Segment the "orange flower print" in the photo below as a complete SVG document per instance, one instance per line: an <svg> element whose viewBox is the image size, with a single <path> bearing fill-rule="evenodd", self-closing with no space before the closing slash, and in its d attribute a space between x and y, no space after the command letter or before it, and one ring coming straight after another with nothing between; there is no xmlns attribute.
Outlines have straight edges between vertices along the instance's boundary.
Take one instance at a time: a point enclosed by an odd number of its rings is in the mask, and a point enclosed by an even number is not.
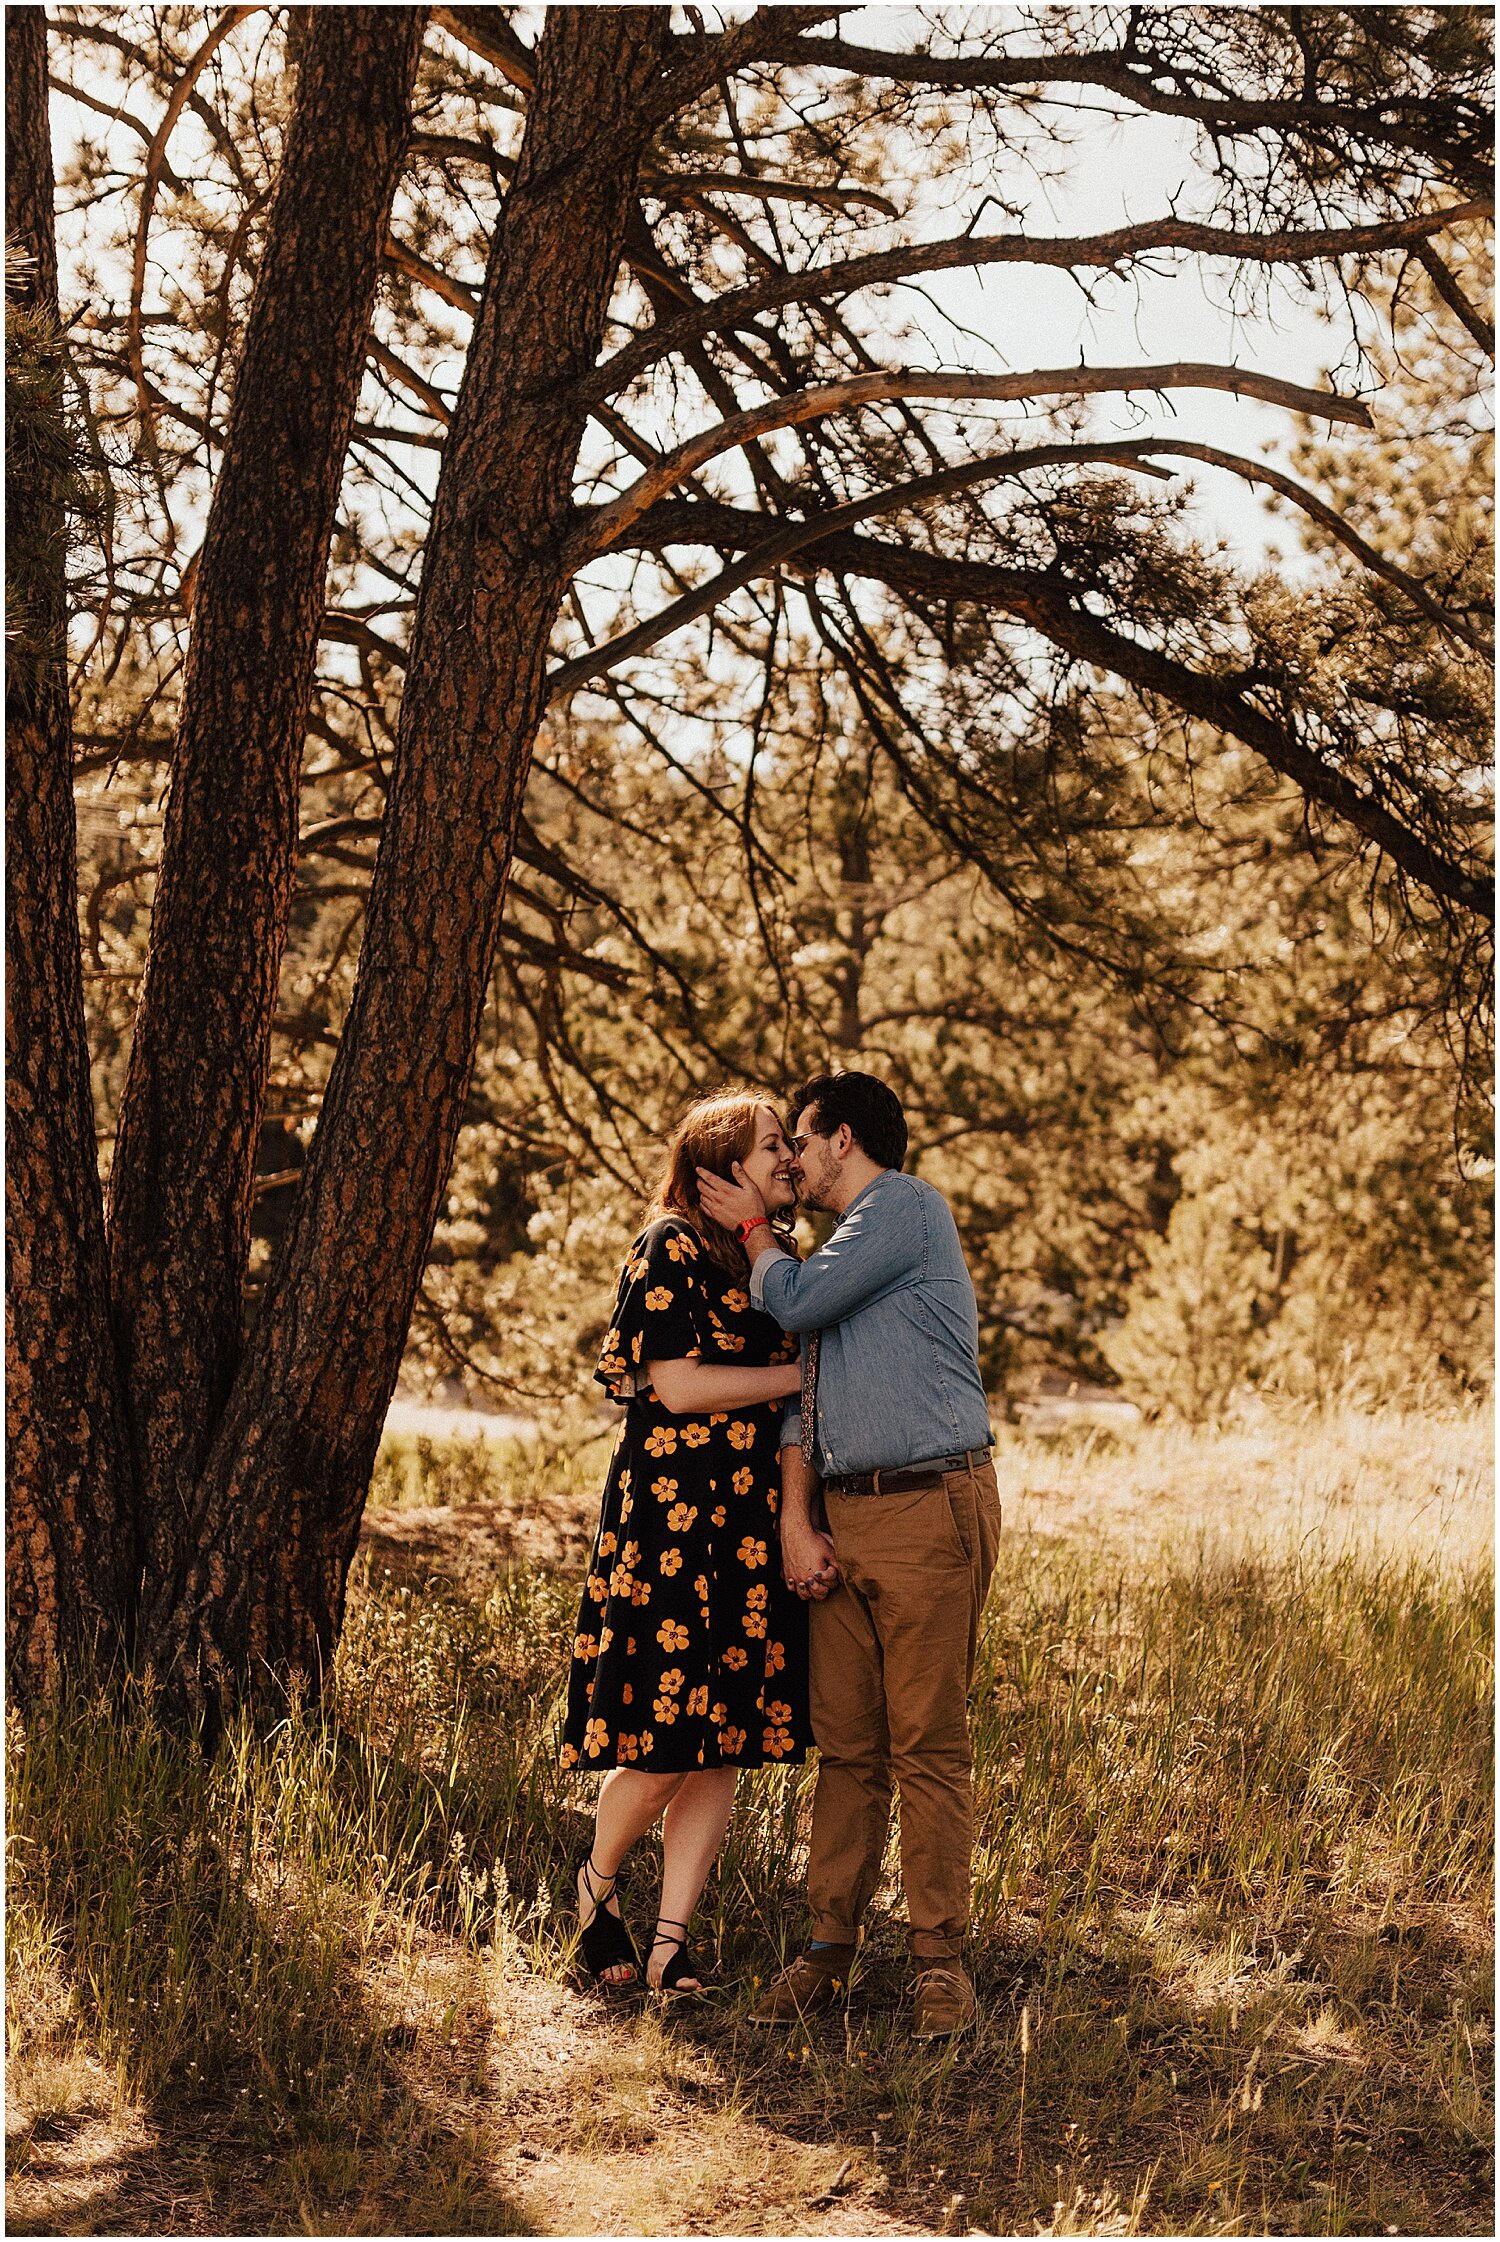
<svg viewBox="0 0 1500 2242"><path fill-rule="evenodd" d="M621 1698L622 1703L628 1705L633 1703L633 1685L629 1683L622 1684Z"/></svg>
<svg viewBox="0 0 1500 2242"><path fill-rule="evenodd" d="M784 1645L776 1641L768 1641L766 1646L765 1663L765 1671L768 1677L785 1669L786 1657Z"/></svg>
<svg viewBox="0 0 1500 2242"><path fill-rule="evenodd" d="M711 1413L708 1420L711 1427L726 1424L728 1420L727 1413Z"/></svg>
<svg viewBox="0 0 1500 2242"><path fill-rule="evenodd" d="M681 1437L684 1445L690 1450L704 1445L710 1437L708 1425L694 1422L682 1428Z"/></svg>
<svg viewBox="0 0 1500 2242"><path fill-rule="evenodd" d="M754 1474L751 1467L743 1466L736 1469L732 1477L732 1488L736 1496L741 1497L748 1496L752 1490L754 1482Z"/></svg>
<svg viewBox="0 0 1500 2242"><path fill-rule="evenodd" d="M574 1639L571 1653L575 1659L593 1659L597 1657L599 1649L598 1639L592 1635L579 1633Z"/></svg>
<svg viewBox="0 0 1500 2242"><path fill-rule="evenodd" d="M689 1638L687 1629L681 1623L668 1619L663 1621L657 1632L656 1639L663 1649L669 1652L679 1651L686 1648Z"/></svg>
<svg viewBox="0 0 1500 2242"><path fill-rule="evenodd" d="M756 1432L754 1424L737 1421L728 1424L727 1436L731 1446L742 1451L751 1448L754 1443Z"/></svg>
<svg viewBox="0 0 1500 2242"><path fill-rule="evenodd" d="M631 1592L631 1601L634 1607L642 1607L650 1601L651 1593L651 1584L644 1580L638 1579L633 1582Z"/></svg>
<svg viewBox="0 0 1500 2242"><path fill-rule="evenodd" d="M621 1472L619 1480L619 1489L622 1495L627 1495L631 1492L632 1480L632 1473L627 1467Z"/></svg>
<svg viewBox="0 0 1500 2242"><path fill-rule="evenodd" d="M662 1550L659 1561L661 1573L666 1577L673 1577L682 1567L682 1552L675 1547Z"/></svg>
<svg viewBox="0 0 1500 2242"><path fill-rule="evenodd" d="M674 1501L678 1492L679 1483L677 1479L663 1476L652 1481L651 1491L658 1501L669 1502Z"/></svg>
<svg viewBox="0 0 1500 2242"><path fill-rule="evenodd" d="M765 1613L750 1611L745 1614L742 1622L744 1631L751 1639L763 1639L767 1632L767 1623Z"/></svg>
<svg viewBox="0 0 1500 2242"><path fill-rule="evenodd" d="M648 1757L652 1754L654 1743L654 1733L650 1728L641 1730L639 1741L642 1755Z"/></svg>
<svg viewBox="0 0 1500 2242"><path fill-rule="evenodd" d="M648 1311L663 1312L671 1306L673 1295L670 1288L659 1286L647 1291L645 1298L645 1306Z"/></svg>
<svg viewBox="0 0 1500 2242"><path fill-rule="evenodd" d="M653 1709L654 1717L663 1725L669 1726L675 1722L678 1716L679 1708L676 1699L667 1697L658 1697L654 1700Z"/></svg>
<svg viewBox="0 0 1500 2242"><path fill-rule="evenodd" d="M596 1602L602 1604L607 1600L608 1590L605 1582L597 1573L589 1578L587 1585L587 1595Z"/></svg>
<svg viewBox="0 0 1500 2242"><path fill-rule="evenodd" d="M627 1656L633 1658L636 1654L637 1647L635 1637L627 1638Z"/></svg>
<svg viewBox="0 0 1500 2242"><path fill-rule="evenodd" d="M571 1768L577 1764L579 1755L576 1747L569 1743L563 1743L560 1754L560 1763L563 1769Z"/></svg>
<svg viewBox="0 0 1500 2242"><path fill-rule="evenodd" d="M739 1561L752 1568L759 1567L767 1562L767 1543L755 1537L747 1535L742 1540L736 1552Z"/></svg>
<svg viewBox="0 0 1500 2242"><path fill-rule="evenodd" d="M673 1261L680 1263L685 1260L695 1260L698 1256L698 1248L695 1242L681 1235L669 1235L665 1241L666 1252Z"/></svg>
<svg viewBox="0 0 1500 2242"><path fill-rule="evenodd" d="M607 1625L601 1628L599 1639L599 1652L602 1656L608 1649L614 1638L614 1630Z"/></svg>
<svg viewBox="0 0 1500 2242"><path fill-rule="evenodd" d="M659 1459L673 1453L677 1446L677 1433L673 1427L656 1427L648 1436L645 1442L646 1451L654 1458Z"/></svg>
<svg viewBox="0 0 1500 2242"><path fill-rule="evenodd" d="M686 1711L689 1716L703 1717L706 1713L708 1708L708 1685L701 1685L690 1691L686 1700Z"/></svg>
<svg viewBox="0 0 1500 2242"><path fill-rule="evenodd" d="M698 1514L695 1506L683 1503L677 1503L668 1511L667 1522L668 1530L679 1533L685 1533L690 1529Z"/></svg>
<svg viewBox="0 0 1500 2242"><path fill-rule="evenodd" d="M628 1567L633 1569L639 1564L641 1556L641 1546L635 1539L628 1539L621 1554L623 1563Z"/></svg>
<svg viewBox="0 0 1500 2242"><path fill-rule="evenodd" d="M722 1528L726 1521L726 1510L722 1504L716 1506L711 1513L711 1522L715 1527Z"/></svg>
<svg viewBox="0 0 1500 2242"><path fill-rule="evenodd" d="M747 1344L744 1334L731 1334L720 1327L715 1334L717 1344L721 1352L732 1354L742 1352Z"/></svg>
<svg viewBox="0 0 1500 2242"><path fill-rule="evenodd" d="M618 1739L618 1761L622 1764L628 1761L633 1761L639 1756L639 1739L637 1735L622 1733Z"/></svg>
<svg viewBox="0 0 1500 2242"><path fill-rule="evenodd" d="M721 1754L732 1757L737 1756L742 1752L746 1739L746 1731L731 1724L727 1724L722 1727L719 1738L719 1743Z"/></svg>
<svg viewBox="0 0 1500 2242"><path fill-rule="evenodd" d="M599 1554L604 1557L612 1555L618 1547L617 1537L612 1531L601 1535L599 1546Z"/></svg>
<svg viewBox="0 0 1500 2242"><path fill-rule="evenodd" d="M774 1487L767 1490L767 1500L769 1512L773 1519L777 1516L780 1505L780 1498L779 1493Z"/></svg>
<svg viewBox="0 0 1500 2242"><path fill-rule="evenodd" d="M739 1314L746 1312L750 1305L749 1294L738 1288L731 1288L723 1295L723 1305L730 1313Z"/></svg>
<svg viewBox="0 0 1500 2242"><path fill-rule="evenodd" d="M757 1583L746 1590L746 1607L752 1610L764 1610L767 1606L769 1591L767 1584Z"/></svg>
<svg viewBox="0 0 1500 2242"><path fill-rule="evenodd" d="M620 1346L620 1334L617 1328L611 1327L605 1334L601 1343L602 1352L613 1353L617 1352Z"/></svg>
<svg viewBox="0 0 1500 2242"><path fill-rule="evenodd" d="M643 1257L629 1259L625 1266L625 1275L634 1282L647 1274L649 1269L649 1261Z"/></svg>
<svg viewBox="0 0 1500 2242"><path fill-rule="evenodd" d="M630 1355L632 1363L639 1365L642 1355L642 1334L638 1332L632 1335L630 1346Z"/></svg>
<svg viewBox="0 0 1500 2242"><path fill-rule="evenodd" d="M727 1718L727 1707L723 1702L715 1701L710 1710L709 1717L712 1724L719 1727Z"/></svg>
<svg viewBox="0 0 1500 2242"><path fill-rule="evenodd" d="M780 1700L773 1700L764 1710L764 1716L768 1723L777 1726L788 1726L792 1719L792 1709L790 1705Z"/></svg>
<svg viewBox="0 0 1500 2242"><path fill-rule="evenodd" d="M634 1584L634 1576L627 1566L620 1564L615 1567L610 1575L609 1586L610 1594L617 1597L628 1598L631 1594Z"/></svg>
<svg viewBox="0 0 1500 2242"><path fill-rule="evenodd" d="M748 1653L738 1645L729 1645L722 1654L722 1663L733 1671L739 1671L748 1664Z"/></svg>
<svg viewBox="0 0 1500 2242"><path fill-rule="evenodd" d="M768 1727L764 1730L762 1747L763 1753L766 1757L776 1760L793 1749L793 1737L788 1729L781 1727Z"/></svg>
<svg viewBox="0 0 1500 2242"><path fill-rule="evenodd" d="M597 1757L603 1751L608 1735L607 1724L600 1718L592 1718L586 1724L583 1747L588 1756Z"/></svg>
<svg viewBox="0 0 1500 2242"><path fill-rule="evenodd" d="M709 1593L707 1580L705 1575L701 1574L695 1577L693 1585L694 1593L702 1603L706 1601Z"/></svg>
<svg viewBox="0 0 1500 2242"><path fill-rule="evenodd" d="M601 1352L599 1368L606 1376L624 1372L627 1367L624 1357L616 1353Z"/></svg>
<svg viewBox="0 0 1500 2242"><path fill-rule="evenodd" d="M685 1678L683 1671L679 1668L673 1667L663 1671L658 1679L658 1689L665 1694L675 1695L681 1691Z"/></svg>

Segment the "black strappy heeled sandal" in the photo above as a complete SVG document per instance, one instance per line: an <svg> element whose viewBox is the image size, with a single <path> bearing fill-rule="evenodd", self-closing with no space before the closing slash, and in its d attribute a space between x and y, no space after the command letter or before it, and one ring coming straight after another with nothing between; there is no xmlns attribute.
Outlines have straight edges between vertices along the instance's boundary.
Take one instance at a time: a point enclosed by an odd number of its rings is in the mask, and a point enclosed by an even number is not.
<svg viewBox="0 0 1500 2242"><path fill-rule="evenodd" d="M621 1918L609 1912L607 1903L616 1890L617 1874L601 1880L605 1889L597 1892L593 1881L595 1872L591 1848L577 1862L574 1874L575 1892L580 1879L594 1911L588 1923L580 1926L579 1951L587 1972L606 1992L619 1993L636 1990L642 1979L641 1959L629 1930ZM634 1974L629 1980L610 1980L603 1973L615 1967L628 1967Z"/></svg>
<svg viewBox="0 0 1500 2242"><path fill-rule="evenodd" d="M701 1966L690 1952L686 1942L687 1924L658 1917L651 1949L653 1953L659 1945L674 1950L663 1971L660 1985L653 1988L647 1978L648 1990L653 1990L668 1998L680 2000L693 2000L701 1997L706 1990ZM664 1935L662 1929L664 1923L669 1932L682 1932L681 1938ZM692 1978L698 1982L690 1986L682 1986L683 1978Z"/></svg>

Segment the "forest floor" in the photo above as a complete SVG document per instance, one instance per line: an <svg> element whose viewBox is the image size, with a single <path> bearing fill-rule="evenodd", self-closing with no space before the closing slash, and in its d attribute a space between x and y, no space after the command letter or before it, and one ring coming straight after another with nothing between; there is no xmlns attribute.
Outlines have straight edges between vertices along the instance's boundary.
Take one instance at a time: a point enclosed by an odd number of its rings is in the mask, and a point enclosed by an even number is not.
<svg viewBox="0 0 1500 2242"><path fill-rule="evenodd" d="M269 1735L234 1732L211 1764L161 1734L146 1704L81 1707L9 1734L7 2231L18 2234L1493 2234L1491 1422L1481 1413L1266 1418L1248 1431L1009 1441L1000 1461L1007 1530L976 1684L978 2033L944 2052L906 2038L897 1889L882 1892L848 2013L769 2039L743 2023L757 1984L796 1940L808 1777L783 1769L749 1782L698 1926L722 1989L694 2008L608 2003L572 1979L565 1868L586 1828L587 1788L556 1770L557 1694L601 1458L394 1440L379 1466L328 1719L295 1712ZM649 1912L651 1862L641 1859L626 1903Z"/></svg>

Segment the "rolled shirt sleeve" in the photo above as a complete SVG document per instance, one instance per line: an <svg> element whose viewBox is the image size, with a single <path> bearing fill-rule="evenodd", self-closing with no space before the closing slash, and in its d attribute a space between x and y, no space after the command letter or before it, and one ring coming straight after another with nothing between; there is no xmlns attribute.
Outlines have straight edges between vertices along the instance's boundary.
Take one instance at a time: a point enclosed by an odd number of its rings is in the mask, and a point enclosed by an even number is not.
<svg viewBox="0 0 1500 2242"><path fill-rule="evenodd" d="M749 1279L749 1292L756 1308L764 1308L764 1283L766 1275L776 1262L789 1262L796 1267L795 1259L780 1246L756 1259L751 1268Z"/></svg>
<svg viewBox="0 0 1500 2242"><path fill-rule="evenodd" d="M780 1449L794 1448L802 1449L802 1419L800 1398L787 1401L782 1418L778 1444Z"/></svg>

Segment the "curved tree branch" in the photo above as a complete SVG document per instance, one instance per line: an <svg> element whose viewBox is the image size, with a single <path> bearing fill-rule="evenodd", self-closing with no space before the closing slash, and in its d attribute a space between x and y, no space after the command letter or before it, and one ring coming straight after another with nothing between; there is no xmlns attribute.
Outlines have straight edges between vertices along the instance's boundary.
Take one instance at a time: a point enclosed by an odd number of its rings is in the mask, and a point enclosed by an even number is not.
<svg viewBox="0 0 1500 2242"><path fill-rule="evenodd" d="M1132 685L1239 739L1316 801L1376 844L1409 878L1443 901L1492 922L1495 898L1492 883L1447 858L1347 773L1319 756L1296 732L1259 709L1230 680L1202 673L1141 641L1132 640L1080 608L1056 579L994 563L956 560L846 530L832 532L809 550L822 568L884 584L901 595L924 600L951 600L1009 614L1076 659L1105 668ZM729 505L673 500L657 506L635 537L636 544L654 549L687 542L743 553L755 517Z"/></svg>
<svg viewBox="0 0 1500 2242"><path fill-rule="evenodd" d="M1449 638L1490 659L1494 649L1483 635L1442 607L1420 581L1381 554L1320 499L1280 471L1215 447L1188 441L1148 437L1084 444L1057 443L1006 451L882 489L824 513L783 523L738 561L628 631L555 668L551 677L552 698L563 696L651 648L711 610L743 585L781 567L831 534L870 519L907 511L979 486L1052 466L1118 465L1167 480L1168 471L1149 464L1157 457L1187 457L1221 468L1249 482L1268 485L1308 514L1373 572L1399 589Z"/></svg>
<svg viewBox="0 0 1500 2242"><path fill-rule="evenodd" d="M1140 223L1088 237L1038 237L1024 234L977 237L967 233L839 261L790 274L770 276L648 330L585 376L577 392L585 403L614 394L663 357L708 334L738 326L761 312L898 283L916 275L958 268L1014 264L1111 270L1157 252L1172 251L1267 264L1306 264L1402 248L1453 226L1493 215L1492 202L1477 200L1384 223L1260 234L1170 218Z"/></svg>
<svg viewBox="0 0 1500 2242"><path fill-rule="evenodd" d="M757 437L864 405L904 397L947 398L962 401L1018 401L1050 396L1203 388L1250 396L1325 419L1369 428L1370 416L1363 403L1244 369L1201 362L1138 368L1091 368L1084 366L1000 375L902 370L858 376L781 396L733 416L698 434L645 473L617 499L591 514L586 539L574 553L575 564L611 548L658 499L710 460Z"/></svg>
<svg viewBox="0 0 1500 2242"><path fill-rule="evenodd" d="M1114 443L1087 445L1057 443L1003 452L882 489L823 513L787 522L719 574L629 630L552 671L551 697L561 697L647 650L717 606L734 591L776 569L835 532L871 518L904 511L991 482L1051 465L1113 462L1139 466L1141 472L1167 479L1167 471L1121 457L1129 447Z"/></svg>
<svg viewBox="0 0 1500 2242"><path fill-rule="evenodd" d="M1292 478L1265 463L1248 460L1220 448L1185 440L1131 440L1115 447L1121 454L1186 456L1223 469L1249 482L1263 484L1289 500L1356 556L1366 568L1400 590L1444 635L1487 659L1494 659L1494 643L1431 596L1422 582L1375 549L1330 506Z"/></svg>

